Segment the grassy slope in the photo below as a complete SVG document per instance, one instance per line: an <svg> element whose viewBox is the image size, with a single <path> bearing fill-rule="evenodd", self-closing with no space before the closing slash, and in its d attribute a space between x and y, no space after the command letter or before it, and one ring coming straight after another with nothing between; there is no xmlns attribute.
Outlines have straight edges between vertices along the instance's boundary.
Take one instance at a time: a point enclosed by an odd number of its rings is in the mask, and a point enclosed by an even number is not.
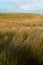
<svg viewBox="0 0 43 65"><path fill-rule="evenodd" d="M11 14L7 13L8 14L4 13L5 14L0 13L0 64L3 65L15 65L13 64L18 65L42 65L43 63L43 15L39 14L32 14L18 13L9 13Z"/></svg>

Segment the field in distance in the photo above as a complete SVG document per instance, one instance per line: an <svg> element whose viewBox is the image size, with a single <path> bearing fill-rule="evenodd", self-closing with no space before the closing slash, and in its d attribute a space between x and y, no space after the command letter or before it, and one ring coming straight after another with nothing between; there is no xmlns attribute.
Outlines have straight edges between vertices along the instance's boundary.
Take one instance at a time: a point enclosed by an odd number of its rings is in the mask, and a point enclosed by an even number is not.
<svg viewBox="0 0 43 65"><path fill-rule="evenodd" d="M39 14L34 14L22 13L0 13L0 30L4 31L7 30L13 30L26 28L30 28L34 27L43 28L43 15Z"/></svg>

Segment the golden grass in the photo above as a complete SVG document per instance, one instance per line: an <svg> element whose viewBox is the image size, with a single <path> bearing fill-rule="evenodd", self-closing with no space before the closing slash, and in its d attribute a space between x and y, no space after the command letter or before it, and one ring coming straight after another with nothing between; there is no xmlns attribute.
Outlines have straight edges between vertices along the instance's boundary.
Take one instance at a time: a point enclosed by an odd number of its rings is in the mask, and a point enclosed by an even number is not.
<svg viewBox="0 0 43 65"><path fill-rule="evenodd" d="M20 29L20 27L25 28L23 27L27 28L38 27L43 27L43 15L37 14L27 14L23 13L25 14L21 13L17 13L19 14L13 13L8 13L10 14L6 13L8 14L4 13L2 14L1 12L0 14L0 30L13 30Z"/></svg>
<svg viewBox="0 0 43 65"><path fill-rule="evenodd" d="M43 65L43 15L39 14L32 14L18 13L0 13L0 65Z"/></svg>

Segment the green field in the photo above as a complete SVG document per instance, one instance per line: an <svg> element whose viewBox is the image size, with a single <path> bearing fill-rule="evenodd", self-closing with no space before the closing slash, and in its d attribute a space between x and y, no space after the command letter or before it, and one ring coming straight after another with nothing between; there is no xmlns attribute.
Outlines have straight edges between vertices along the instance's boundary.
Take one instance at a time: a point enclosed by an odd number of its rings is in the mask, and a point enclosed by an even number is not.
<svg viewBox="0 0 43 65"><path fill-rule="evenodd" d="M0 65L43 65L43 15L41 14L35 14L21 13L0 13Z"/></svg>

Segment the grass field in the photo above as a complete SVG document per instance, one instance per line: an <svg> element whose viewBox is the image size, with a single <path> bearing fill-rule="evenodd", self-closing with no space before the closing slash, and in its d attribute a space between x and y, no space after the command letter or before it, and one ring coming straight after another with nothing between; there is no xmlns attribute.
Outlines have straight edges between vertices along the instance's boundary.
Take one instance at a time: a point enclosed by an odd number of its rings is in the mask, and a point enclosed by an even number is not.
<svg viewBox="0 0 43 65"><path fill-rule="evenodd" d="M41 14L35 14L21 13L0 13L0 65L43 65L43 15Z"/></svg>

